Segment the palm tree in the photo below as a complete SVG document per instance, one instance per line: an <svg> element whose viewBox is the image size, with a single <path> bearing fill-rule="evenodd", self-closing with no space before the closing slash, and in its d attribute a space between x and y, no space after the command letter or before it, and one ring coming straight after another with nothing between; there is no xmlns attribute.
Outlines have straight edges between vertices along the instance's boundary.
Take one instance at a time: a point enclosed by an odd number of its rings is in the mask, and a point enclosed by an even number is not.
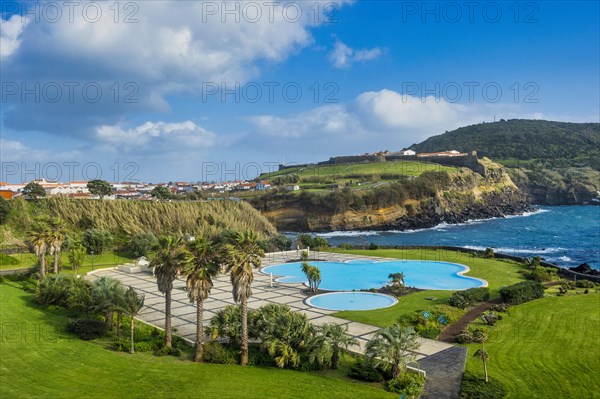
<svg viewBox="0 0 600 399"><path fill-rule="evenodd" d="M312 364L316 362L322 364L329 363L332 369L338 369L340 356L343 350L347 350L350 346L359 344L356 339L348 334L348 327L332 323L328 323L321 326L309 345L309 360Z"/></svg>
<svg viewBox="0 0 600 399"><path fill-rule="evenodd" d="M288 307L279 307L280 310L266 318L265 330L262 332L263 344L267 351L274 359L278 367L283 368L287 366L295 367L299 366L300 354L311 340L314 334L314 327L308 319L306 315L293 311Z"/></svg>
<svg viewBox="0 0 600 399"><path fill-rule="evenodd" d="M401 327L397 325L381 329L376 333L374 338L366 344L366 358L376 366L386 370L391 369L393 379L399 377L406 369L407 364L416 360L416 356L414 352L419 346L416 336L413 329Z"/></svg>
<svg viewBox="0 0 600 399"><path fill-rule="evenodd" d="M123 284L120 281L113 278L103 276L94 281L92 289L92 296L94 303L94 308L104 314L107 327L110 330L113 326L113 313L119 309L119 305L122 301L125 291Z"/></svg>
<svg viewBox="0 0 600 399"><path fill-rule="evenodd" d="M308 275L309 284L312 292L316 293L321 282L321 274L320 270L317 266L313 266L311 265L308 270L307 277Z"/></svg>
<svg viewBox="0 0 600 399"><path fill-rule="evenodd" d="M39 221L34 224L32 228L28 233L28 240L32 246L39 263L40 267L40 279L44 278L46 274L46 261L45 257L48 247L48 240L49 232L47 224Z"/></svg>
<svg viewBox="0 0 600 399"><path fill-rule="evenodd" d="M53 271L56 275L58 273L58 269L61 252L62 244L65 238L64 226L58 217L50 222L50 227L48 235L48 242L50 250L50 254L54 256Z"/></svg>
<svg viewBox="0 0 600 399"><path fill-rule="evenodd" d="M260 267L264 256L264 252L258 244L258 236L253 231L248 231L243 233L238 233L236 237L235 244L227 246L227 268L231 274L231 280L233 287L233 297L236 303L240 303L242 311L241 352L241 359L240 363L243 367L248 364L248 310L247 306L248 300L252 294L251 286L253 281L253 269Z"/></svg>
<svg viewBox="0 0 600 399"><path fill-rule="evenodd" d="M165 295L165 345L168 349L172 347L171 307L173 283L181 271L190 262L190 255L186 250L183 241L180 237L167 236L160 239L159 244L159 248L152 258L150 266L155 268L155 274L157 278L157 283L159 291Z"/></svg>
<svg viewBox="0 0 600 399"><path fill-rule="evenodd" d="M134 344L134 331L135 325L134 320L135 316L139 313L143 306L145 298L144 294L138 294L131 286L124 292L123 300L121 306L121 310L130 317L130 353L133 354L135 353Z"/></svg>
<svg viewBox="0 0 600 399"><path fill-rule="evenodd" d="M405 275L402 271L398 273L392 273L388 275L388 278L390 278L393 286L396 287L400 288L405 286Z"/></svg>
<svg viewBox="0 0 600 399"><path fill-rule="evenodd" d="M204 302L208 297L213 286L213 278L219 274L220 268L219 249L210 241L203 237L199 237L189 244L188 248L192 255L191 263L187 266L184 272L187 276L186 285L188 295L190 302L196 304L197 327L196 336L196 345L195 362L201 362L203 354L203 340L204 336L203 323L203 306Z"/></svg>
<svg viewBox="0 0 600 399"><path fill-rule="evenodd" d="M484 368L485 382L488 383L487 361L491 360L489 354L485 349L485 342L488 338L486 333L481 330L476 330L473 335L477 342L482 342L482 349L478 350L474 353L474 357L478 357L482 359L483 364Z"/></svg>

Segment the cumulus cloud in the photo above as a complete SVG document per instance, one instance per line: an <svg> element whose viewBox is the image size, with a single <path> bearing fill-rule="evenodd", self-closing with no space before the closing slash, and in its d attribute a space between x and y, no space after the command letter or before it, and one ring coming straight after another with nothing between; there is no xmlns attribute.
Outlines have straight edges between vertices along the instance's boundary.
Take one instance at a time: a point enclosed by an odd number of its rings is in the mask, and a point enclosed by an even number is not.
<svg viewBox="0 0 600 399"><path fill-rule="evenodd" d="M35 130L93 138L96 126L117 124L123 119L141 112L163 112L169 108L169 96L183 93L197 95L206 82L221 84L244 83L259 75L263 68L282 62L314 41L309 30L326 18L315 18L313 2L252 2L252 8L240 1L193 2L152 1L123 3L90 2L94 9L100 7L99 18L91 23L89 15L95 16L94 10L82 13L85 3L76 3L71 21L65 8L59 21L34 21L19 27L20 16L3 22L3 81L9 81L47 84L53 82L63 85L67 82L87 83L98 82L104 91L102 101L90 104L80 100L70 102L65 94L58 102L22 102L18 96L9 101L4 117L7 126L19 131ZM127 93L122 87L129 82L136 84L135 104L123 102L123 98ZM120 83L121 98L113 102L114 83ZM115 5L120 8L119 15L115 15Z"/></svg>
<svg viewBox="0 0 600 399"><path fill-rule="evenodd" d="M383 50L379 48L367 49L353 49L338 39L335 44L333 50L329 53L329 58L334 67L341 69L349 68L354 63L364 61L372 60L377 58L383 54Z"/></svg>
<svg viewBox="0 0 600 399"><path fill-rule="evenodd" d="M0 17L0 60L9 56L16 51L20 44L20 37L27 24L27 21L23 21L20 15L13 15L8 19L6 20Z"/></svg>
<svg viewBox="0 0 600 399"><path fill-rule="evenodd" d="M289 117L270 115L255 116L248 120L254 125L254 133L264 137L266 141L260 141L261 146L283 149L282 142L287 142L292 152L307 151L306 155L318 159L332 155L350 154L384 149L397 150L436 134L462 126L487 120L497 111L483 109L475 105L464 105L451 103L432 97L423 98L400 94L392 90L383 89L379 91L364 92L348 103L318 107Z"/></svg>
<svg viewBox="0 0 600 399"><path fill-rule="evenodd" d="M152 149L163 152L166 152L173 149L178 149L179 154L199 149L211 147L215 144L217 135L197 125L191 121L186 121L177 123L159 122L148 122L132 128L127 128L117 125L104 125L96 128L96 138L101 142L117 146L121 149L147 150Z"/></svg>

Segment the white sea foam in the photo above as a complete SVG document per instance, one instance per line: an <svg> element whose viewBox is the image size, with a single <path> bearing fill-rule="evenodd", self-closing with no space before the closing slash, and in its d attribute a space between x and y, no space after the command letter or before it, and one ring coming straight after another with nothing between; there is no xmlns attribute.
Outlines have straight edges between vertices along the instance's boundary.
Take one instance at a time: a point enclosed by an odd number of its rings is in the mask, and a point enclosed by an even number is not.
<svg viewBox="0 0 600 399"><path fill-rule="evenodd" d="M567 250L560 247L538 248L528 248L524 247L522 248L500 247L490 247L496 252L500 253L515 254L523 253L532 254L547 254L554 253ZM483 251L487 247L479 246L465 246L465 248Z"/></svg>

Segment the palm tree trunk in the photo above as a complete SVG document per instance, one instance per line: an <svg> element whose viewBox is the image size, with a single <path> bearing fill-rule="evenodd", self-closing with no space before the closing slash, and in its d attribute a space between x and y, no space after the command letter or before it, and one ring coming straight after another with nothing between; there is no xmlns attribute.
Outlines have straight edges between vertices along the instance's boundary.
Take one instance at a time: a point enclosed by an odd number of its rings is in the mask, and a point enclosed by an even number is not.
<svg viewBox="0 0 600 399"><path fill-rule="evenodd" d="M60 252L59 251L55 251L54 259L53 270L54 274L58 274L58 269L60 256Z"/></svg>
<svg viewBox="0 0 600 399"><path fill-rule="evenodd" d="M240 366L248 366L248 339L247 316L248 311L247 304L247 298L243 298L241 305L242 310L241 343L241 357Z"/></svg>
<svg viewBox="0 0 600 399"><path fill-rule="evenodd" d="M203 300L198 298L196 307L197 315L197 326L196 343L195 362L202 362L203 354L203 334L204 336L203 327Z"/></svg>
<svg viewBox="0 0 600 399"><path fill-rule="evenodd" d="M39 258L40 266L40 278L44 278L46 273L45 256L44 254L41 254Z"/></svg>
<svg viewBox="0 0 600 399"><path fill-rule="evenodd" d="M112 331L113 325L113 311L114 310L110 309L106 311L105 316L105 322L108 331Z"/></svg>
<svg viewBox="0 0 600 399"><path fill-rule="evenodd" d="M134 344L134 319L133 314L130 319L130 354L134 354L135 353Z"/></svg>
<svg viewBox="0 0 600 399"><path fill-rule="evenodd" d="M120 335L122 322L122 312L118 311L120 312L117 312L117 319L116 338L119 339L120 339Z"/></svg>
<svg viewBox="0 0 600 399"><path fill-rule="evenodd" d="M485 382L488 383L488 378L487 365L486 360L487 354L485 351L485 345L483 341L482 344L482 356L483 364L484 368Z"/></svg>
<svg viewBox="0 0 600 399"><path fill-rule="evenodd" d="M171 315L171 290L167 290L165 294L165 345L168 349L172 347L172 338Z"/></svg>
<svg viewBox="0 0 600 399"><path fill-rule="evenodd" d="M335 349L334 347L331 360L331 366L333 370L338 369L339 365L339 351L336 347Z"/></svg>

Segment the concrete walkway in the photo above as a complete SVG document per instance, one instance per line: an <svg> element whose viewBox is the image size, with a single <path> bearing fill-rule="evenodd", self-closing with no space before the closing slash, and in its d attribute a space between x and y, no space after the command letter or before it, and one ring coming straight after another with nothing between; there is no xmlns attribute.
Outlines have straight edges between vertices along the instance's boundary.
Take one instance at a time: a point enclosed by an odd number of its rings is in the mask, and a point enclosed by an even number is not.
<svg viewBox="0 0 600 399"><path fill-rule="evenodd" d="M286 304L294 310L304 314L315 324L334 323L348 326L348 333L356 338L360 345L351 348L352 351L363 354L366 344L380 327L346 320L331 316L335 311L321 309L312 307L305 302L306 296L301 292L305 288L302 284L274 282L271 288L269 275L256 271L252 288L253 294L248 304L249 308L256 309L269 303ZM116 270L100 270L87 278L105 276L115 278L127 286L131 286L145 295L145 305L138 318L159 328L164 328L164 296L158 291L155 277L146 272L132 273ZM195 342L195 306L189 302L185 288L185 279L178 279L174 284L172 310L172 324L176 329L176 334L191 342ZM436 381L436 372L442 371L433 360L436 354L443 354L455 346L446 343L428 339L420 339L420 346L415 353L421 369L426 370L428 377L427 391L436 388L436 392L447 391L456 391L455 387L440 386ZM204 306L204 324L208 325L212 316L219 310L229 305L235 304L231 293L232 289L228 274L215 279L214 287ZM311 252L311 260L315 261L320 260L341 261L361 258L381 260L385 258L319 252ZM263 262L263 267L300 259L296 250L278 253L268 253ZM464 355L462 360L455 359L458 363L456 371L451 373L454 377L451 385L456 385L456 379L460 387L460 380L464 366ZM444 378L439 382L444 385L453 379ZM449 398L458 396L443 396ZM447 355L442 358L448 360Z"/></svg>

